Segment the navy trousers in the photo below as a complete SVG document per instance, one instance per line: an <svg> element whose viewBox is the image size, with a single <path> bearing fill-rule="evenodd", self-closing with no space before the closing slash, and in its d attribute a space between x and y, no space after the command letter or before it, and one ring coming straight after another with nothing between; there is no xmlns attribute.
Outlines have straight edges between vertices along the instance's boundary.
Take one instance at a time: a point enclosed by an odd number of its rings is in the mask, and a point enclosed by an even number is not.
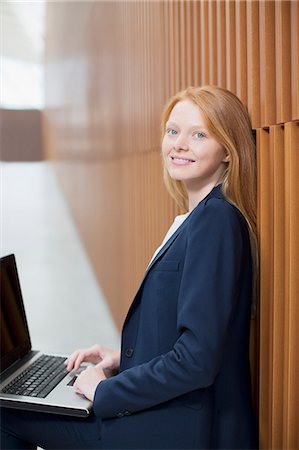
<svg viewBox="0 0 299 450"><path fill-rule="evenodd" d="M100 421L93 415L86 419L73 418L65 416L53 414L31 412L4 408L1 408L1 449L36 449L37 446L47 449L101 449L100 431Z"/></svg>

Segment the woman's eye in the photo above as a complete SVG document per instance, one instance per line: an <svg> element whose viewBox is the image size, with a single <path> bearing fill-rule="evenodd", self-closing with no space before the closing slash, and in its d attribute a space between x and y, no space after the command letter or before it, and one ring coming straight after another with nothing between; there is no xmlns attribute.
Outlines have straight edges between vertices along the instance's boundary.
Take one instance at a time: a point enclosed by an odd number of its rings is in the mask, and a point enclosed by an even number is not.
<svg viewBox="0 0 299 450"><path fill-rule="evenodd" d="M201 132L198 132L195 134L196 138L201 139L206 137L206 135L205 134Z"/></svg>
<svg viewBox="0 0 299 450"><path fill-rule="evenodd" d="M172 135L176 135L177 133L177 131L173 129L167 129L166 132L167 134Z"/></svg>

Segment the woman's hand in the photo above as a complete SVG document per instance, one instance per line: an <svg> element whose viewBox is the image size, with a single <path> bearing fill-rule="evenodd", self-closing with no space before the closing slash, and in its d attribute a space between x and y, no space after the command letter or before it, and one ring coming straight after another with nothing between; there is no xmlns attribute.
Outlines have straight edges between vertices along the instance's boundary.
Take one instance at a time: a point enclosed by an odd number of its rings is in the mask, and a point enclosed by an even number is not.
<svg viewBox="0 0 299 450"><path fill-rule="evenodd" d="M118 371L120 363L120 352L116 350L111 349L98 345L91 346L92 347L75 351L65 362L67 370L70 371L73 369L77 371L80 367L81 363L86 362L90 362L97 365L98 368L102 370L106 378L107 378L113 375Z"/></svg>
<svg viewBox="0 0 299 450"><path fill-rule="evenodd" d="M76 381L74 384L74 388L76 393L83 395L89 400L93 401L94 395L98 384L106 378L106 377L102 369L97 366L89 366L78 376Z"/></svg>

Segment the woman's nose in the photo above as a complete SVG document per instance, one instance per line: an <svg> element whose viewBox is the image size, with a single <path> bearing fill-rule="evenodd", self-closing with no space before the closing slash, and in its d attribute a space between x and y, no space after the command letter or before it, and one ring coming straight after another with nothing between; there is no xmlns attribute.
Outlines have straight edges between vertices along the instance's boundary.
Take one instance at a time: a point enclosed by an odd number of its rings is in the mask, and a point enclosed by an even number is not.
<svg viewBox="0 0 299 450"><path fill-rule="evenodd" d="M174 146L174 149L178 151L181 150L188 150L188 144L187 139L183 136L182 135L177 138L177 139Z"/></svg>

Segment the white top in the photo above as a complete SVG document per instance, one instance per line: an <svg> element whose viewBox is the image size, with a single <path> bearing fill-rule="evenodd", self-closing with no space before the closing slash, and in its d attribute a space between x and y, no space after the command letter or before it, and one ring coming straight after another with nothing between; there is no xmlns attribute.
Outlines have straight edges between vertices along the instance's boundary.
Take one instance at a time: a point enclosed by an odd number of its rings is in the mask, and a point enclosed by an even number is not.
<svg viewBox="0 0 299 450"><path fill-rule="evenodd" d="M188 216L191 213L189 212L186 213L181 215L176 216L172 225L171 225L164 238L161 245L158 247L154 253L154 254L149 263L149 266L153 260L158 253L164 245L170 238L181 225Z"/></svg>

